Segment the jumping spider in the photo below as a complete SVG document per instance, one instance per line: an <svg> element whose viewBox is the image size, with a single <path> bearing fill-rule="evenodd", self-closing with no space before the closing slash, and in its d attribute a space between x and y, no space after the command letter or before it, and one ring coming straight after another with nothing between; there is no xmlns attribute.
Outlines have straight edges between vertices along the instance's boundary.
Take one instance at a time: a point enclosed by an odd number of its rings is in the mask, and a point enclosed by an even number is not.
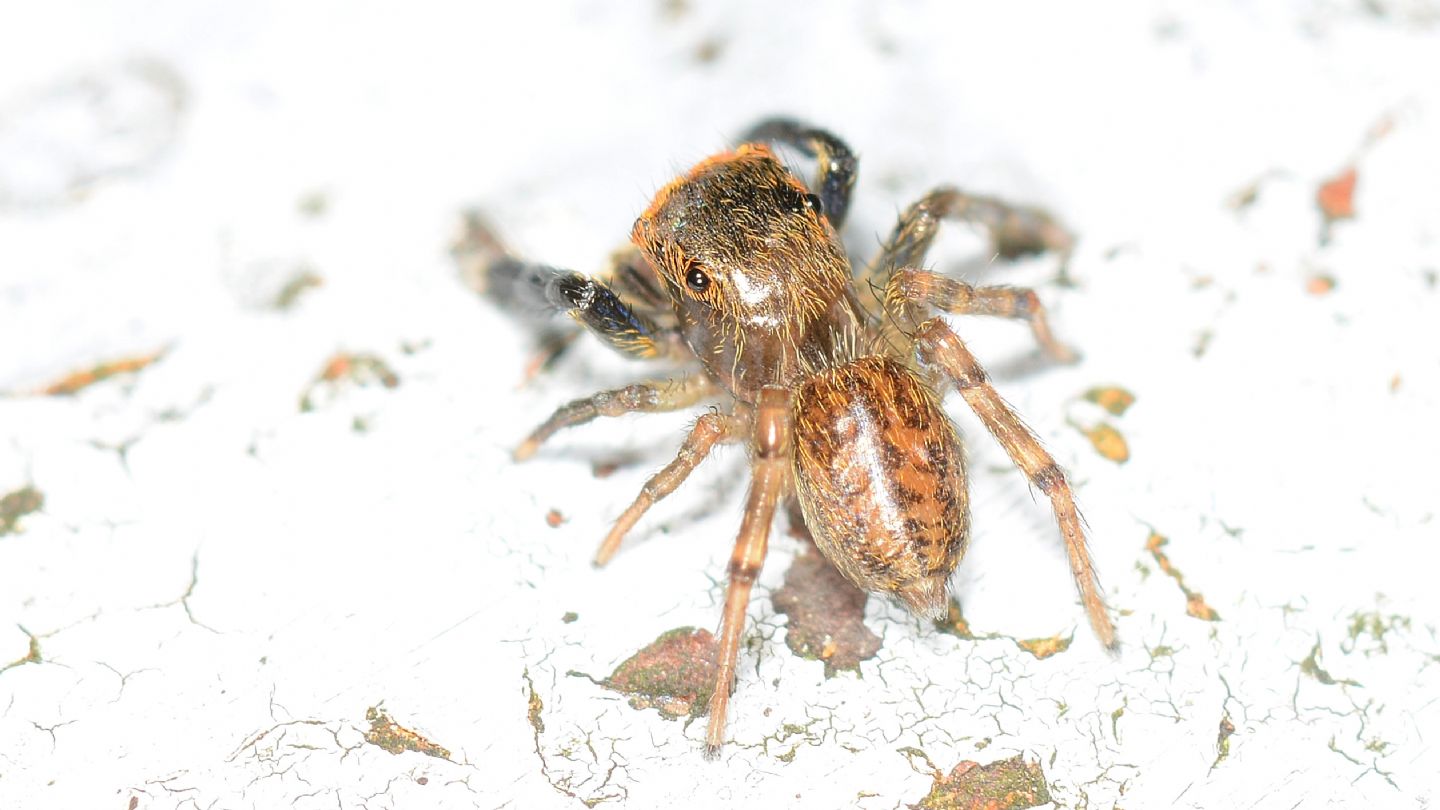
<svg viewBox="0 0 1440 810"><path fill-rule="evenodd" d="M844 142L828 132L789 119L770 119L750 129L735 149L710 157L662 189L632 228L631 243L600 278L527 262L510 255L476 217L469 218L468 260L475 284L509 307L561 309L618 352L634 358L679 360L688 370L679 380L642 382L566 403L517 446L514 458L524 461L557 431L602 417L683 409L715 397L730 405L699 416L672 462L648 480L602 542L594 562L605 565L646 510L676 489L718 443L745 443L753 476L731 561L719 641L717 682L709 703L706 751L713 756L722 744L747 602L764 559L772 519L781 499L795 499L820 550L843 575L865 591L890 593L919 617L940 617L946 609L948 579L965 551L970 523L962 440L941 407L942 393L953 386L1028 478L1051 502L1090 624L1105 646L1116 643L1070 487L1062 470L991 385L976 358L936 311L1024 319L1044 353L1058 362L1075 358L1052 334L1037 295L1030 289L973 286L920 268L943 218L983 225L1002 256L1050 249L1068 256L1072 237L1045 213L941 186L905 210L877 257L868 266L852 266L839 238L856 175L857 160ZM809 187L778 162L770 143L785 145L817 161L817 181Z"/></svg>

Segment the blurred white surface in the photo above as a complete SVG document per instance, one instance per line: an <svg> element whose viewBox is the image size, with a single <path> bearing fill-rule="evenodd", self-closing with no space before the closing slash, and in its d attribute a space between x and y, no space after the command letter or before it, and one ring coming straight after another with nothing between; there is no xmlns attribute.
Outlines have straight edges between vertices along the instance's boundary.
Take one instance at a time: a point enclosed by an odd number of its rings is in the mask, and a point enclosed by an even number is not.
<svg viewBox="0 0 1440 810"><path fill-rule="evenodd" d="M920 801L932 781L900 748L919 748L940 768L1022 754L1041 763L1059 807L1401 807L1433 804L1440 758L1437 460L1440 456L1440 218L1440 8L1432 2L869 4L664 3L443 4L181 2L12 4L0 40L0 496L33 484L45 503L0 540L0 663L40 658L0 670L0 807L354 807L781 806L890 808ZM1069 651L1038 661L1006 640L960 641L872 599L866 622L885 642L856 678L792 656L770 599L798 545L779 531L755 602L723 759L700 759L702 725L665 720L570 672L600 677L669 628L714 625L745 472L738 452L723 453L642 525L607 571L587 563L606 526L680 441L686 417L651 417L574 431L526 465L511 465L508 448L558 402L645 374L589 342L525 388L526 335L460 285L446 251L463 207L480 206L527 256L596 270L659 185L763 114L807 117L848 138L863 160L846 242L868 252L905 204L941 181L1050 207L1081 236L1070 289L1052 284L1053 260L981 268L972 279L1039 286L1061 336L1086 354L1077 367L1004 374L1032 349L1022 327L966 320L958 326L1075 481L1125 648L1108 658L1085 628L1049 514L958 400L950 403L971 448L975 538L954 582L974 630L1022 639L1078 631ZM1078 396L1111 383L1136 393L1136 405L1116 419L1133 457L1122 466L1102 458L1067 421L1099 418ZM301 394L337 351L377 355L399 375L399 386L343 387L302 413ZM451 751L449 760L364 745L365 710L382 702L392 718ZM156 364L62 398L34 393L80 368L165 349ZM1355 213L1323 242L1315 189L1349 165L1356 167ZM1185 594L1145 547L1152 530L1171 539L1164 553L1221 620L1187 616ZM940 269L960 269L984 244L955 227L931 257ZM323 278L284 311L268 306L291 279ZM625 451L642 459L601 480L590 464ZM1235 727L1220 757L1221 719Z"/></svg>

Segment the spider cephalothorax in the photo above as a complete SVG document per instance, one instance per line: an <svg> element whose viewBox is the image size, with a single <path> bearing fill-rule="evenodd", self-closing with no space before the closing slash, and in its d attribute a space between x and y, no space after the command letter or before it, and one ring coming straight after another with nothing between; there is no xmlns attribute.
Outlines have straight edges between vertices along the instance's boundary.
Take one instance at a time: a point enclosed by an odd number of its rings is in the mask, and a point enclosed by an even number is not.
<svg viewBox="0 0 1440 810"><path fill-rule="evenodd" d="M663 189L635 224L631 239L666 283L683 336L713 376L734 395L750 402L762 385L794 385L805 369L852 351L860 324L853 296L848 259L823 211L823 203L792 175L765 145L743 145L736 150L714 156Z"/></svg>

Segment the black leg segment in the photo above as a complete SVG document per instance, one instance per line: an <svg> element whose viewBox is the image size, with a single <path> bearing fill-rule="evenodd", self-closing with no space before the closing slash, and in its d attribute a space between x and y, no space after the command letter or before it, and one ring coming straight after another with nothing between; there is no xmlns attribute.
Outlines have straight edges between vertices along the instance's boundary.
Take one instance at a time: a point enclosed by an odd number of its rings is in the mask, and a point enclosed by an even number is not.
<svg viewBox="0 0 1440 810"><path fill-rule="evenodd" d="M817 161L818 167L815 185L824 210L831 224L836 230L840 229L847 214L852 190L857 176L858 160L846 143L826 130L813 127L793 119L778 117L763 120L747 131L741 138L742 143L778 143L788 146Z"/></svg>

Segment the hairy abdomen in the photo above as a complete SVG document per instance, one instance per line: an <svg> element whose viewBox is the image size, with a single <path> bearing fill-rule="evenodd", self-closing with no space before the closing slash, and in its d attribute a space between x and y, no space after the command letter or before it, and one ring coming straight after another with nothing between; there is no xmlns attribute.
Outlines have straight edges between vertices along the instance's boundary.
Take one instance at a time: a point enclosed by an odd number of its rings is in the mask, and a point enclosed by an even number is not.
<svg viewBox="0 0 1440 810"><path fill-rule="evenodd" d="M794 401L795 487L809 528L823 554L850 580L865 590L893 593L918 615L937 617L945 610L946 582L963 554L968 532L968 503L965 485L963 453L955 427L916 374L893 360L875 355L817 373L803 383Z"/></svg>

